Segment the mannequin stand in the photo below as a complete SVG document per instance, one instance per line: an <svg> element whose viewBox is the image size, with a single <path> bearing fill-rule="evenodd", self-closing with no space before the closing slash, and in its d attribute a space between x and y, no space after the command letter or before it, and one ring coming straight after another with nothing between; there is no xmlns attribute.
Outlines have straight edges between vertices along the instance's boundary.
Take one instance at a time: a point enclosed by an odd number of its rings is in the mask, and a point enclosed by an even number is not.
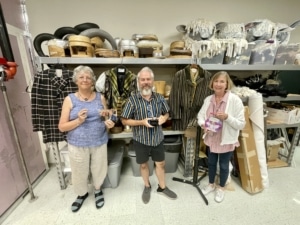
<svg viewBox="0 0 300 225"><path fill-rule="evenodd" d="M199 189L200 182L207 174L206 170L203 175L198 178L198 171L199 157L200 147L201 133L201 129L198 125L197 129L196 140L196 144L194 162L193 181L188 180L179 178L173 177L173 180L176 181L189 184L194 186L198 191L205 203L208 205L208 201L204 194L202 192L200 188Z"/></svg>

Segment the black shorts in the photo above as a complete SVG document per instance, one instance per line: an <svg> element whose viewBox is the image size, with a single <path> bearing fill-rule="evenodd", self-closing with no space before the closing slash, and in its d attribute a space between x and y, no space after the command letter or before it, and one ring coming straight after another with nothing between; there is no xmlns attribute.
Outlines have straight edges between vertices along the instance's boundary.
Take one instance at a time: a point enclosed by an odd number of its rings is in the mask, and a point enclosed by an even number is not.
<svg viewBox="0 0 300 225"><path fill-rule="evenodd" d="M134 140L133 141L133 150L135 151L136 155L136 162L139 164L145 163L149 160L149 156L151 156L152 160L155 162L160 162L165 160L165 155L164 144L163 140L158 146L148 146L140 143Z"/></svg>

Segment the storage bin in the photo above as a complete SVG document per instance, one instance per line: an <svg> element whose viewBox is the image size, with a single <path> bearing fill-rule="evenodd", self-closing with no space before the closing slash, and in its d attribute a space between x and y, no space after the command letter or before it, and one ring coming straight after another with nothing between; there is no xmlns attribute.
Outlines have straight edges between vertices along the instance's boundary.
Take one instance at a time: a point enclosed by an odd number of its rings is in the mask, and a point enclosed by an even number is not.
<svg viewBox="0 0 300 225"><path fill-rule="evenodd" d="M106 177L103 183L102 188L114 188L118 186L120 178L122 164L125 146L125 141L115 140L114 140L112 144L108 146L108 172ZM71 172L70 164L67 145L60 150L60 154L62 155L65 166L64 168L64 172Z"/></svg>
<svg viewBox="0 0 300 225"><path fill-rule="evenodd" d="M282 109L278 109L267 107L266 109L268 112L267 116L267 120L273 121L274 122L278 122L287 124L291 124L300 123L300 108L295 107L295 108L288 111Z"/></svg>
<svg viewBox="0 0 300 225"><path fill-rule="evenodd" d="M124 152L125 148L125 141L121 140L112 140L112 141L108 146L108 172L106 177L103 183L102 188L115 188L119 185L121 170L123 159Z"/></svg>
<svg viewBox="0 0 300 225"><path fill-rule="evenodd" d="M201 58L200 64L223 64L225 54L225 50L222 51L222 52L218 54L213 56L214 57L209 58L207 57Z"/></svg>
<svg viewBox="0 0 300 225"><path fill-rule="evenodd" d="M253 44L248 44L248 48L243 50L241 54L234 57L230 57L226 56L224 58L224 64L239 65L248 65L250 61L251 52L255 45Z"/></svg>
<svg viewBox="0 0 300 225"><path fill-rule="evenodd" d="M136 177L141 176L140 170L140 166L136 161L136 155L132 145L131 143L129 146L128 153L128 155L130 159L131 163L131 167L133 172L133 177L134 175ZM148 161L149 169L149 175L151 176L153 173L154 167L154 163L150 156Z"/></svg>
<svg viewBox="0 0 300 225"><path fill-rule="evenodd" d="M168 136L165 136L164 140L165 156L165 173L172 173L176 172L178 164L178 160L182 147L182 139L181 135L172 135Z"/></svg>
<svg viewBox="0 0 300 225"><path fill-rule="evenodd" d="M277 52L275 58L274 64L282 64L280 65L294 64L295 62L296 56L299 50L299 44L290 44L288 45L280 45L277 50Z"/></svg>
<svg viewBox="0 0 300 225"><path fill-rule="evenodd" d="M275 57L278 47L275 43L266 43L266 41L256 41L255 44L254 48L252 50L249 64L251 65L254 64L263 64L272 65L274 61Z"/></svg>

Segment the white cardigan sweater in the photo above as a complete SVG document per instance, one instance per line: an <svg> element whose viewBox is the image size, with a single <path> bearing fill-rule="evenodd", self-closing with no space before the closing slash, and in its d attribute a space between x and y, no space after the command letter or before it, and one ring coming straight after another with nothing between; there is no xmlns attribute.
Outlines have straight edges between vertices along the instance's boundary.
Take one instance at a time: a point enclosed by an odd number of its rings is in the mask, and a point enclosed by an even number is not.
<svg viewBox="0 0 300 225"><path fill-rule="evenodd" d="M229 115L227 119L223 121L222 134L222 138L221 145L228 144L233 144L237 142L238 141L239 131L243 129L246 123L245 121L244 112L244 107L242 101L239 96L236 95L230 92L229 93L229 94L225 110L225 113ZM206 97L202 106L197 116L199 126L203 126L207 118L206 113L211 101L212 95L211 95L207 97Z"/></svg>

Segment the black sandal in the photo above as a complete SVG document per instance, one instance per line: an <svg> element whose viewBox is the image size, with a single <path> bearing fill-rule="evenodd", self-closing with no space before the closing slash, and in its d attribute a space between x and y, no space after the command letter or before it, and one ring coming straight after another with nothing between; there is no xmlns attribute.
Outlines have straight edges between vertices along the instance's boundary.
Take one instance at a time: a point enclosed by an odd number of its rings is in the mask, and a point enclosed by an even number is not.
<svg viewBox="0 0 300 225"><path fill-rule="evenodd" d="M104 205L104 198L102 190L97 193L95 193L95 200L96 208L99 209L103 207Z"/></svg>
<svg viewBox="0 0 300 225"><path fill-rule="evenodd" d="M88 196L88 191L86 194L82 196L78 196L76 200L74 201L76 202L73 202L71 207L72 211L72 212L76 212L79 211L79 210L81 207L84 201Z"/></svg>

